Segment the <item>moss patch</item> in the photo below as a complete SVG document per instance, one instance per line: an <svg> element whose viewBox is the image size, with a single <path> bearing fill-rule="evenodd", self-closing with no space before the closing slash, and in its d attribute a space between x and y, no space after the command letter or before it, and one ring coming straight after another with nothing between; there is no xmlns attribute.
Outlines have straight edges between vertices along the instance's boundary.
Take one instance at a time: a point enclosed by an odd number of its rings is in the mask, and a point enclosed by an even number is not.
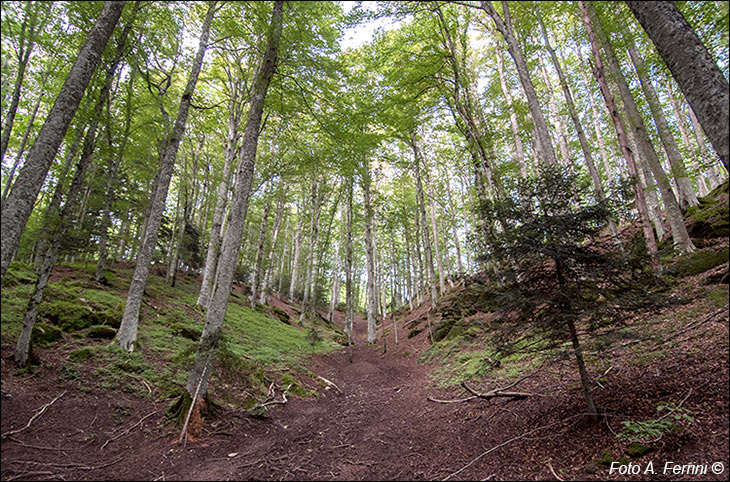
<svg viewBox="0 0 730 482"><path fill-rule="evenodd" d="M678 261L669 268L668 272L674 276L683 277L695 275L708 270L728 261L729 257L729 252L728 247L718 250L709 249L698 251L689 256L680 257Z"/></svg>
<svg viewBox="0 0 730 482"><path fill-rule="evenodd" d="M33 327L31 338L31 343L36 345L47 346L62 338L62 331L57 327L40 322L36 322Z"/></svg>

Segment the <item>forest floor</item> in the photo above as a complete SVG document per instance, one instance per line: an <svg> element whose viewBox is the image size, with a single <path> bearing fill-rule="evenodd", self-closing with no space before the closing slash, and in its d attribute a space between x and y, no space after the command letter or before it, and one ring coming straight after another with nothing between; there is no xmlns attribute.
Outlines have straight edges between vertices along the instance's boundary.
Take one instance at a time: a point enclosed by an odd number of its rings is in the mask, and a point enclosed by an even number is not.
<svg viewBox="0 0 730 482"><path fill-rule="evenodd" d="M470 345L448 338L432 345L426 325L437 327L443 313L459 301L460 285L432 311L427 302L397 320L398 344L392 319L379 324L377 344L366 344L366 323L360 315L355 316L355 346L309 356L305 362L308 376L299 376L301 396L288 392L286 403L273 405L261 416L226 403L191 430L196 436L180 444L180 427L163 417L172 402L132 370L122 390L104 381L92 363L69 366L70 343L79 343L66 335L59 344L37 350L43 368L19 371L12 362L14 337L3 336L1 349L2 403L1 480L591 480L728 480L729 463L729 350L727 285L717 281L728 269L727 260L715 268L677 280L668 296L684 300L633 319L631 336L618 340L598 354L587 353L595 400L603 419L596 424L585 416L585 403L575 363L570 357L513 357L491 371L483 337ZM459 381L482 394L529 376L512 389L532 394L526 398L471 398ZM161 308L165 292L152 289L146 310ZM55 276L90 278L84 271L61 265ZM276 297L271 304L295 317L299 309ZM727 237L705 242L707 250L728 250ZM283 382L271 386L274 400L282 401ZM634 428L634 444L619 436ZM475 322L489 315L477 312L468 318ZM343 326L342 313L336 312L335 323ZM211 383L213 401L218 388Z"/></svg>
<svg viewBox="0 0 730 482"><path fill-rule="evenodd" d="M518 389L536 394L526 399L477 399L460 403L436 403L427 398L458 399L468 396L458 385L440 389L429 374L434 367L418 359L429 346L427 330L409 339L407 328L415 318L430 316L425 305L399 321L399 344L395 344L391 320L379 328L379 343L368 346L365 342L365 320L357 316L355 323L356 340L350 363L347 349L311 357L308 369L336 385L325 389L314 379L311 384L320 391L318 397L289 396L288 403L276 406L260 419L222 407L213 419L205 421L200 437L183 445L177 441L181 428L165 421L162 415L170 403L66 381L56 372L65 364L60 350L45 350L42 355L49 369L23 376L15 375L10 358L12 346L2 346L2 433L27 428L2 440L2 480L442 480L653 479L727 480L728 461L728 337L727 306L713 317L691 311L691 304L681 307L694 318L669 317L675 336L667 336L661 350L638 352L629 346L613 351L608 358L611 368L595 388L596 402L607 418L595 425L582 415L584 408L576 371L569 359L543 364L538 373L522 382ZM662 434L647 454L631 461L644 469L652 462L655 474L625 475L610 472L610 461L621 458L623 446L614 435L623 420L649 420L658 418L656 408L661 401L678 403L693 416L680 431ZM662 473L667 462L708 466L707 475L679 476ZM497 386L485 379L469 383L480 392ZM713 476L710 464L722 462L726 472ZM388 328L386 353L381 334ZM337 314L336 323L342 323L342 313Z"/></svg>

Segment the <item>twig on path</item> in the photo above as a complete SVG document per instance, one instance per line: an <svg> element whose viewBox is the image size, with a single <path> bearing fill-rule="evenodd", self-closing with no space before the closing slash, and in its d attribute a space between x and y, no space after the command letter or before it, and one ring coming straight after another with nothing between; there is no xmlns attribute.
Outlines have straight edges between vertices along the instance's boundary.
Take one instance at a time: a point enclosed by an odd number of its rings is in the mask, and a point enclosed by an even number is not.
<svg viewBox="0 0 730 482"><path fill-rule="evenodd" d="M483 457L496 450L513 442L524 438L535 432L548 428L575 418L588 415L584 413L580 413L561 420L534 429L512 438L487 450L459 469L441 480L445 481L460 473Z"/></svg>
<svg viewBox="0 0 730 482"><path fill-rule="evenodd" d="M461 399L447 400L437 399L430 396L426 400L439 403L461 403L476 399L476 398L489 399L499 397L504 397L516 399L524 399L535 394L524 392L510 392L506 391L533 375L533 373L519 379L516 381L504 387L494 389L484 393L478 392L468 386L462 381L461 386L473 396Z"/></svg>
<svg viewBox="0 0 730 482"><path fill-rule="evenodd" d="M559 481L563 482L565 480L563 479L557 475L550 462L548 460L547 464L551 472L555 478Z"/></svg>
<svg viewBox="0 0 730 482"><path fill-rule="evenodd" d="M335 388L341 395L343 393L341 389L335 384L329 380L319 375L317 375L317 379L318 378L324 382L327 387L331 387Z"/></svg>
<svg viewBox="0 0 730 482"><path fill-rule="evenodd" d="M0 438L6 438L7 436L16 434L21 432L29 428L32 423L38 418L54 403L64 395L66 394L66 390L50 402L44 405L39 409L35 415L33 415L26 425L23 428L6 432L2 434Z"/></svg>
<svg viewBox="0 0 730 482"><path fill-rule="evenodd" d="M437 399L430 396L429 395L426 400L434 402L447 404L450 403L460 403L469 401L478 398L478 397L474 395L469 397L461 399L447 400Z"/></svg>
<svg viewBox="0 0 730 482"><path fill-rule="evenodd" d="M142 418L136 423L123 432L112 438L107 440L101 447L102 450L111 442L127 434L132 430L139 425L145 420L160 410L156 410Z"/></svg>

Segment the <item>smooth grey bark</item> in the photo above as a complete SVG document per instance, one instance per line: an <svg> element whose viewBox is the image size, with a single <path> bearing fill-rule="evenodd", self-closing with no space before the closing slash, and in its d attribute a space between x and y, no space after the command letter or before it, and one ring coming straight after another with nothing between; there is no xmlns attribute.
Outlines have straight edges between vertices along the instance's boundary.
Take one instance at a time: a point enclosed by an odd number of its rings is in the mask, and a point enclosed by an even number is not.
<svg viewBox="0 0 730 482"><path fill-rule="evenodd" d="M274 256L276 251L276 245L283 216L285 209L284 210L285 200L284 193L286 186L283 186L278 198L277 203L275 208L276 214L273 227L271 243L268 254L268 259L262 282L263 282L260 297L260 303L263 304L267 303L272 282L274 260Z"/></svg>
<svg viewBox="0 0 730 482"><path fill-rule="evenodd" d="M720 184L719 178L713 168L710 154L708 151L705 141L705 137L698 119L694 111L690 105L689 108L689 115L691 123L693 127L696 143L698 147L699 158L703 161L703 165L707 166L706 174L707 174L709 182L709 189L712 190Z"/></svg>
<svg viewBox="0 0 730 482"><path fill-rule="evenodd" d="M106 1L99 17L83 45L50 111L8 196L0 217L0 223L2 234L0 260L0 281L3 279L9 265L16 252L22 234L49 169L83 96L87 86L101 58L102 53L121 15L125 1Z"/></svg>
<svg viewBox="0 0 730 482"><path fill-rule="evenodd" d="M11 169L7 176L7 180L2 193L2 200L0 206L4 206L9 191L17 169L20 164L20 161L25 150L26 145L34 124L35 119L43 97L43 95L39 95L30 118L27 125L22 138Z"/></svg>
<svg viewBox="0 0 730 482"><path fill-rule="evenodd" d="M203 25L197 52L180 103L174 126L168 137L164 141L160 155L158 170L153 187L145 229L141 242L134 271L127 296L121 323L114 341L115 344L129 351L133 350L136 339L142 299L157 241L158 231L164 208L181 138L184 133L192 97L201 71L203 58L207 47L211 24L216 10L216 1L209 5Z"/></svg>
<svg viewBox="0 0 730 482"><path fill-rule="evenodd" d="M679 103L673 94L670 81L667 77L665 84L670 104L674 113L677 126L680 132L682 142L687 152L692 152L693 148L692 144L687 133L686 119L685 115L679 105ZM689 155L694 172L698 190L700 197L704 197L710 192L700 166L695 156Z"/></svg>
<svg viewBox="0 0 730 482"><path fill-rule="evenodd" d="M203 278L198 298L196 302L198 306L207 307L209 302L217 266L222 234L222 228L225 215L232 167L236 154L236 147L238 135L238 126L240 110L235 107L240 104L233 97L229 103L230 114L228 121L228 132L224 155L224 166L222 178L217 191L216 200L210 233Z"/></svg>
<svg viewBox="0 0 730 482"><path fill-rule="evenodd" d="M257 301L258 287L260 280L261 264L262 264L266 238L268 218L272 202L271 200L266 200L261 219L257 244L255 260L251 276L251 294L249 298L251 307L254 309Z"/></svg>
<svg viewBox="0 0 730 482"><path fill-rule="evenodd" d="M16 343L15 360L20 367L26 365L30 352L30 340L37 317L38 309L62 244L63 239L71 225L72 220L79 203L85 183L86 174L92 162L97 140L97 128L104 109L107 104L117 68L121 60L125 43L133 23L134 18L126 24L116 50L116 56L109 64L106 70L105 80L98 97L85 137L81 156L77 165L75 174L68 191L64 205L56 217L56 204L49 206L45 219L44 230L48 231L43 237L51 242L43 253L43 257L34 289L29 301L20 335ZM83 214L85 202L84 198L79 214ZM63 183L60 178L59 186Z"/></svg>
<svg viewBox="0 0 730 482"><path fill-rule="evenodd" d="M299 260L301 249L304 220L304 210L300 208L297 213L297 218L298 218L294 244L294 252L293 256L289 292L289 300L293 302L295 295L295 291L298 282Z"/></svg>
<svg viewBox="0 0 730 482"><path fill-rule="evenodd" d="M417 192L417 200L420 217L420 226L424 252L424 272L422 273L424 277L428 276L428 283L430 287L431 295L431 307L435 308L438 298L436 287L436 276L433 265L431 243L428 231L423 188L421 178L421 169L420 165L422 161L420 151L417 144L417 140L414 132L411 132L410 142L414 155L414 169Z"/></svg>
<svg viewBox="0 0 730 482"><path fill-rule="evenodd" d="M353 178L347 180L346 204L345 215L345 284L346 298L345 321L344 331L348 338L348 346L352 344L353 326L353 252L352 239L353 205Z"/></svg>
<svg viewBox="0 0 730 482"><path fill-rule="evenodd" d="M439 283L439 295L441 298L444 294L446 289L445 284L445 278L441 252L440 247L436 215L435 201L432 184L428 170L428 167L424 165L424 179L427 185L429 201L432 233L434 238L433 244L437 267Z"/></svg>
<svg viewBox="0 0 730 482"><path fill-rule="evenodd" d="M510 125L512 132L513 147L515 152L515 156L519 164L521 176L527 178L527 173L523 146L519 129L518 121L514 106L514 100L506 80L503 63L503 50L498 48L496 54L497 63L500 83L505 99L509 107Z"/></svg>
<svg viewBox="0 0 730 482"><path fill-rule="evenodd" d="M271 79L276 68L277 54L282 28L284 0L277 0L274 4L264 57L257 73L251 90L249 111L239 154L240 163L236 173L236 183L231 203L228 227L223 237L217 278L206 315L206 319L193 366L189 375L186 387L191 397L195 396L197 387L199 397L203 398L207 392L207 388L210 371L206 369L216 348L226 311L239 250L254 172L255 160L262 117L266 95Z"/></svg>
<svg viewBox="0 0 730 482"><path fill-rule="evenodd" d="M340 284L341 258L340 253L341 235L336 239L334 248L335 258L332 280L333 278L328 315L327 319L329 323L332 323L335 309L339 301L340 293ZM344 223L341 224L344 228Z"/></svg>
<svg viewBox="0 0 730 482"><path fill-rule="evenodd" d="M323 188L321 179L315 174L312 186L312 210L310 218L309 253L308 252L307 263L305 273L305 279L302 300L302 309L299 320L299 325L302 326L307 312L311 311L312 307L311 299L311 295L313 291L312 286L313 265L316 257L317 244L319 231L319 223L323 193Z"/></svg>
<svg viewBox="0 0 730 482"><path fill-rule="evenodd" d="M8 111L6 112L4 124L0 138L0 157L3 161L8 147L13 126L19 103L23 81L27 67L28 62L35 44L38 10L42 4L41 2L34 2L26 1L26 13L22 23L21 28L18 51L18 71L16 75L13 91L11 95L11 102Z"/></svg>
<svg viewBox="0 0 730 482"><path fill-rule="evenodd" d="M127 87L127 96L125 108L125 116L124 131L121 138L120 145L110 164L109 175L107 181L105 198L100 231L99 252L96 271L95 272L95 281L102 283L106 283L106 270L109 230L111 223L111 212L113 203L115 199L115 185L117 182L118 171L125 151L131 128L131 115L132 99L134 91L133 84L136 70L132 69ZM110 149L113 149L113 142L110 124L107 128L107 138ZM110 123L111 114L108 114Z"/></svg>
<svg viewBox="0 0 730 482"><path fill-rule="evenodd" d="M637 50L633 38L628 35L623 37L628 39L628 52L640 80L641 86L655 121L659 136L670 163L672 174L677 184L678 194L678 201L682 209L699 204L690 180L686 171L680 151L672 134L651 80L647 74L643 59Z"/></svg>
<svg viewBox="0 0 730 482"><path fill-rule="evenodd" d="M449 208L449 212L451 220L452 235L454 239L456 255L456 266L457 274L460 275L465 271L461 260L461 254L460 241L458 236L457 221L457 216L452 197L452 193L450 185L450 180L448 176L444 176L446 179L446 185L447 199Z"/></svg>
<svg viewBox="0 0 730 482"><path fill-rule="evenodd" d="M730 87L714 59L675 4L670 1L626 1L627 4L654 44L698 118L703 129L727 171L730 147Z"/></svg>
<svg viewBox="0 0 730 482"><path fill-rule="evenodd" d="M535 125L537 139L539 143L538 159L547 164L557 164L557 159L552 144L547 123L542 112L534 86L530 77L526 60L514 32L507 2L502 1L504 20L495 10L490 1L482 0L481 7L492 19L507 43L508 52L513 59L517 68L520 81L528 101L528 106Z"/></svg>
<svg viewBox="0 0 730 482"><path fill-rule="evenodd" d="M367 274L367 300L366 304L367 322L367 342L370 344L376 342L376 304L375 255L374 251L373 226L373 209L371 199L371 182L369 169L369 165L364 168L368 171L362 174L362 185L364 201L365 219L365 243Z"/></svg>
<svg viewBox="0 0 730 482"><path fill-rule="evenodd" d="M584 159L593 183L594 193L597 201L601 202L605 201L606 197L602 182L591 153L591 149L586 137L581 123L579 119L571 91L557 55L550 43L546 28L541 18L537 15L546 49L548 52L559 79L560 84L568 109L569 114L578 137L584 157ZM616 222L612 217L609 221L609 228L616 243L620 243ZM545 75L547 83L548 82L547 75ZM606 168L608 171L608 166L606 162ZM592 93L590 96L592 101Z"/></svg>
<svg viewBox="0 0 730 482"><path fill-rule="evenodd" d="M552 82L548 75L542 56L538 55L538 61L545 85L547 90L549 102L549 109L556 127L556 135L560 152L562 163L571 173L573 170L573 163L567 143L565 130L555 99L555 94L553 89Z"/></svg>
<svg viewBox="0 0 730 482"><path fill-rule="evenodd" d="M583 1L579 1L579 7L583 15L583 20L590 40L591 50L595 63L593 73L598 83L605 102L606 107L614 124L619 144L627 164L629 175L633 178L636 201L636 206L653 269L657 271L658 267L656 240L648 216L644 191L638 176L638 171L633 153L629 147L625 129L607 82L597 40L593 28L590 14Z"/></svg>
<svg viewBox="0 0 730 482"><path fill-rule="evenodd" d="M643 120L636 106L635 102L612 48L592 7L588 7L587 11L595 20L593 25L598 39L604 50L608 66L617 85L623 104L625 113L635 139L642 161L646 163L652 172L662 195L662 199L670 226L675 249L681 253L691 253L696 249L690 238L686 228L681 210L672 189L667 176L662 167L647 131Z"/></svg>

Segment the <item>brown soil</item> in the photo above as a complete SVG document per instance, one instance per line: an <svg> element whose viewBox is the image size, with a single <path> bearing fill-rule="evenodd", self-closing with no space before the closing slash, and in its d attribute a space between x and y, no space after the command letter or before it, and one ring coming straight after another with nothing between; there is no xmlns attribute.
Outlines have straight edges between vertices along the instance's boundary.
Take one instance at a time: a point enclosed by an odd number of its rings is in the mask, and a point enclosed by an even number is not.
<svg viewBox="0 0 730 482"><path fill-rule="evenodd" d="M2 480L437 480L530 480L561 479L728 480L728 309L711 319L689 326L703 317L679 320L660 357L638 364L630 345L606 354L612 368L601 385L594 388L597 405L608 417L597 425L586 419L578 376L571 360L551 362L518 387L536 395L524 400L478 399L463 403L435 403L426 398L455 399L467 396L461 388L435 389L427 374L432 367L417 361L429 345L427 329L409 340L407 327L413 319L430 315L424 306L398 322L399 343L395 345L392 321L385 321L387 353L382 340L370 347L364 341L366 326L361 316L356 319L356 341L350 363L347 349L311 359L309 370L337 385L336 389L312 379L310 385L319 389L319 396L303 398L290 394L287 404L275 406L262 420L225 408L213 419L205 420L200 436L184 445L177 442L180 428L164 421L163 413L170 403L71 382L61 374L65 360L60 350L44 349L40 354L47 368L32 375L15 373L9 340L2 345L2 433L29 427L2 440ZM597 463L605 452L617 460L625 447L614 436L624 420L647 420L657 417L656 406L661 401L678 403L694 416L681 433L668 433L652 445L653 451L633 461L644 469L652 461L656 473L627 476L609 473L609 466ZM664 463L708 465L708 475L672 476L663 473ZM714 476L709 468L713 462L723 462L726 472ZM483 391L496 387L486 379L470 385ZM59 397L42 415L33 418L42 406ZM280 299L272 303L296 314ZM342 325L342 313L338 313L335 321ZM591 375L600 375L594 366Z"/></svg>

